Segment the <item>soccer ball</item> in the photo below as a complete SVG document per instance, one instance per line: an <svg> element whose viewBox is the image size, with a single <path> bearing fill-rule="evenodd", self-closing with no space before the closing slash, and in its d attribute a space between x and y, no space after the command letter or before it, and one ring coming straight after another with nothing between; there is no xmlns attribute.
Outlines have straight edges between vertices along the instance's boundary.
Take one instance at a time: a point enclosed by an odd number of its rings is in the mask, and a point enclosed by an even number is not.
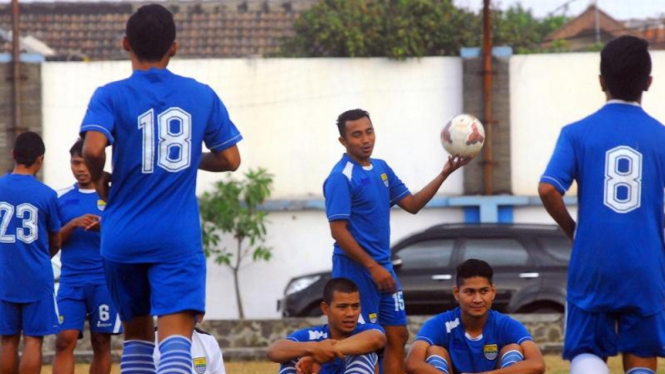
<svg viewBox="0 0 665 374"><path fill-rule="evenodd" d="M482 123L474 116L467 114L461 114L454 117L446 124L441 132L441 141L444 148L447 152L454 156L470 157L474 157L479 153L483 146L485 139L485 132Z"/></svg>

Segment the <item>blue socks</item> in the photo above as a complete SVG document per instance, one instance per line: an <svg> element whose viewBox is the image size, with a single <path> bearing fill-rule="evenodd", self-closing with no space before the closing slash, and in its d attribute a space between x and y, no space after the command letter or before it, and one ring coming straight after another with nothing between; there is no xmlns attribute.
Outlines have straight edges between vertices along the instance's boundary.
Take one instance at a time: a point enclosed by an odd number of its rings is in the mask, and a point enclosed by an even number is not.
<svg viewBox="0 0 665 374"><path fill-rule="evenodd" d="M426 362L445 374L449 374L449 365L445 359L444 357L437 355L432 355L428 357L427 356Z"/></svg>
<svg viewBox="0 0 665 374"><path fill-rule="evenodd" d="M518 362L523 361L523 354L520 352L516 350L511 350L507 352L501 357L500 366L500 368L504 368L512 365Z"/></svg>
<svg viewBox="0 0 665 374"><path fill-rule="evenodd" d="M191 340L181 335L172 335L162 341L159 345L160 355L161 355L157 374L174 373L191 374L192 370Z"/></svg>
<svg viewBox="0 0 665 374"><path fill-rule="evenodd" d="M655 372L647 368L641 367L635 367L626 372L626 374L655 374Z"/></svg>
<svg viewBox="0 0 665 374"><path fill-rule="evenodd" d="M347 357L345 363L345 373L362 374L375 374L375 366L378 361L378 355L373 352L364 355L350 356Z"/></svg>
<svg viewBox="0 0 665 374"><path fill-rule="evenodd" d="M121 374L154 374L156 373L153 355L155 344L152 342L137 340L129 340L123 342L123 349L120 366Z"/></svg>

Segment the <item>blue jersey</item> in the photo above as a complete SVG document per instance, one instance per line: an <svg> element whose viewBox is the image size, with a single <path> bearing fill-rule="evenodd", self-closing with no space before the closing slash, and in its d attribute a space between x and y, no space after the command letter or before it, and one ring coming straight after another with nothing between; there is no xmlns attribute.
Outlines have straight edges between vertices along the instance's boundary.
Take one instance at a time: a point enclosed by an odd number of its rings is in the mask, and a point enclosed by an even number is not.
<svg viewBox="0 0 665 374"><path fill-rule="evenodd" d="M100 231L87 230L77 227L66 242L62 243L61 256L62 269L59 283L73 286L106 285L102 258L100 254ZM99 197L95 190L80 190L77 184L65 190L59 191L58 205L59 205L60 220L63 226L73 220L86 214L102 215L105 204Z"/></svg>
<svg viewBox="0 0 665 374"><path fill-rule="evenodd" d="M198 207L195 192L197 169L202 156L202 142L213 151L222 151L236 144L242 137L230 118L224 105L211 88L194 80L176 75L165 69L151 69L147 71L135 70L130 78L112 83L97 89L91 99L80 132L95 131L103 133L113 146L113 180L104 216L101 244L101 253L103 257L119 263L146 263L164 261L176 261L202 251L202 243Z"/></svg>
<svg viewBox="0 0 665 374"><path fill-rule="evenodd" d="M57 193L39 181L34 176L11 174L0 178L0 300L18 303L36 302L54 293L54 279L49 248L49 234L60 231L60 221L58 217Z"/></svg>
<svg viewBox="0 0 665 374"><path fill-rule="evenodd" d="M637 105L610 102L597 112L586 118L563 128L552 157L541 181L553 185L562 195L576 180L578 185L578 218L568 277L568 301L585 310L593 312L615 312L630 311L644 316L662 310L665 296L665 265L663 229L664 225L663 211L665 180L665 127L647 114Z"/></svg>
<svg viewBox="0 0 665 374"><path fill-rule="evenodd" d="M488 311L488 318L480 336L472 338L465 331L461 316L460 307L440 314L426 321L416 336L415 341L424 341L430 345L435 345L445 348L450 356L455 373L479 373L493 370L497 368L498 354L503 347L510 344L521 344L526 341L532 340L531 336L525 327L517 321L507 316L492 310Z"/></svg>
<svg viewBox="0 0 665 374"><path fill-rule="evenodd" d="M364 167L345 154L342 158L333 168L324 185L326 212L329 221L348 220L348 229L358 244L380 264L389 265L391 260L390 245L390 208L409 194L409 190L395 174L385 161L377 159L371 159L371 167ZM334 247L334 254L346 255L340 246L335 242Z"/></svg>

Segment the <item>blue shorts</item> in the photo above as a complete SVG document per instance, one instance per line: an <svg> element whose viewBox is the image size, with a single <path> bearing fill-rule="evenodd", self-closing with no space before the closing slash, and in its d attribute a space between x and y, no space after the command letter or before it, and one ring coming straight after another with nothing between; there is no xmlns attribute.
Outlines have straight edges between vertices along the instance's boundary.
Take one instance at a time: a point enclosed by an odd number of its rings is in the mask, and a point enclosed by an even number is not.
<svg viewBox="0 0 665 374"><path fill-rule="evenodd" d="M185 261L181 260L170 262L148 263L121 263L105 260L104 264L108 287L114 302L118 309L122 321L128 322L137 317L153 315L160 316L189 311L204 313L205 307L206 260L203 251Z"/></svg>
<svg viewBox="0 0 665 374"><path fill-rule="evenodd" d="M120 318L112 300L110 293L106 285L92 285L79 287L61 284L57 296L58 309L60 314L60 330L78 330L82 335L85 320L89 319L91 331L96 333L115 334L122 333Z"/></svg>
<svg viewBox="0 0 665 374"><path fill-rule="evenodd" d="M570 361L576 356L583 353L593 354L603 359L622 353L628 353L647 358L665 356L665 310L649 316L641 316L629 313L595 313L584 310L568 302L566 309L566 320L563 358Z"/></svg>
<svg viewBox="0 0 665 374"><path fill-rule="evenodd" d="M393 293L388 293L380 292L368 271L364 267L345 256L341 255L333 255L333 263L332 278L344 277L352 280L358 287L360 291L361 305L361 316L364 322L378 323L383 326L405 326L407 322L401 285L393 269L388 267L387 269L392 275L397 284L397 292Z"/></svg>
<svg viewBox="0 0 665 374"><path fill-rule="evenodd" d="M1 300L0 301L0 335L15 335L22 331L24 336L32 336L39 337L58 333L58 312L54 295L50 295L38 301L26 303L17 303Z"/></svg>

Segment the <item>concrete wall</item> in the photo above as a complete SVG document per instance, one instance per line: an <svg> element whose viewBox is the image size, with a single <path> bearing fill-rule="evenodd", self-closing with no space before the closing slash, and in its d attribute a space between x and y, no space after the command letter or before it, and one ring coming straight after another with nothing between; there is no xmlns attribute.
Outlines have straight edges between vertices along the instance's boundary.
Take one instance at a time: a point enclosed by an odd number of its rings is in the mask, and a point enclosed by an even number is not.
<svg viewBox="0 0 665 374"><path fill-rule="evenodd" d="M445 120L462 111L462 61L455 58L424 58L405 62L397 62L379 59L174 60L169 68L176 73L193 77L212 86L226 104L233 119L246 139L239 145L244 161L240 172L252 167L263 166L275 175L275 199L322 199L322 182L344 150L337 140L336 116L344 110L360 107L370 111L377 132L376 157L386 159L410 188L417 191L440 171L446 156L440 145L439 134ZM324 212L317 211L271 212L268 245L274 248L274 258L268 263L248 263L242 270L240 276L246 316L250 318L277 318L276 302L291 277L331 268L332 242ZM110 81L124 78L131 73L129 61L90 63L45 63L42 69L44 81L43 108L47 151L44 173L46 183L60 189L75 182L70 174L68 149L75 140L89 99L96 87ZM233 318L237 316L231 273L228 269L210 262L208 276L208 319ZM394 211L392 242L437 223L464 221L461 208L447 209L428 209L416 216ZM462 173L456 173L446 183L439 193L447 195L462 194ZM202 172L199 176L198 193L204 190L222 175ZM232 245L228 238L224 245Z"/></svg>
<svg viewBox="0 0 665 374"><path fill-rule="evenodd" d="M583 118L599 109L605 102L605 95L600 89L598 77L600 60L599 53L571 53L565 54L522 55L513 56L510 61L510 79L512 166L512 186L514 195L537 195L537 184L549 161L561 128L565 125ZM665 51L652 51L654 81L650 90L644 94L643 106L647 112L665 122L665 108L662 104L662 99L665 95ZM573 188L569 194L575 195L577 189Z"/></svg>

